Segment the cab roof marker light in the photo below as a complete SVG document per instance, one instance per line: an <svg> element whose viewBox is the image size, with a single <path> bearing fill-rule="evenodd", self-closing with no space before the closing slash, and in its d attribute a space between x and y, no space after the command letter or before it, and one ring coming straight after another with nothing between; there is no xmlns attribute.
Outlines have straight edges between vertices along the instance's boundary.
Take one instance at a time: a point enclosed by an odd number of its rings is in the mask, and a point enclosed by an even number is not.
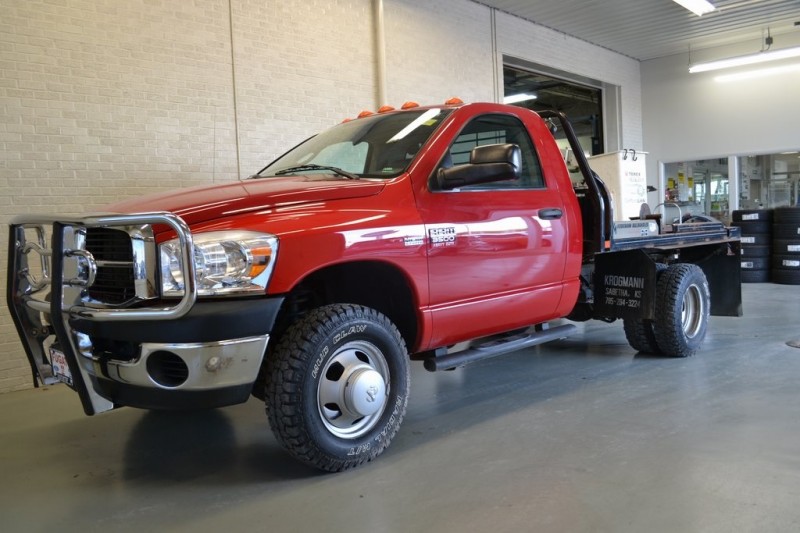
<svg viewBox="0 0 800 533"><path fill-rule="evenodd" d="M444 105L451 106L459 106L464 104L463 100L457 97L452 97L445 101Z"/></svg>
<svg viewBox="0 0 800 533"><path fill-rule="evenodd" d="M363 110L358 114L357 118L362 118L370 116L374 114L372 111L367 110Z"/></svg>
<svg viewBox="0 0 800 533"><path fill-rule="evenodd" d="M383 105L377 111L379 114L393 111L396 109L392 106L388 105Z"/></svg>
<svg viewBox="0 0 800 533"><path fill-rule="evenodd" d="M411 101L406 101L401 107L402 110L405 110L414 108L419 107L419 103Z"/></svg>

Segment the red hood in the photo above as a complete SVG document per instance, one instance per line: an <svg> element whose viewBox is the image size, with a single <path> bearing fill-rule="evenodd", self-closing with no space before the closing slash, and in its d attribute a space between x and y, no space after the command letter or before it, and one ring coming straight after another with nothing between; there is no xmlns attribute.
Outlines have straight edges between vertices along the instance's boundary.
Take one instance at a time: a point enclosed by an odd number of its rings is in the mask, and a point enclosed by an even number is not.
<svg viewBox="0 0 800 533"><path fill-rule="evenodd" d="M371 196L379 193L385 186L384 182L322 178L317 175L307 175L282 178L269 178L255 179L227 184L203 186L173 191L122 201L106 207L108 211L124 213L167 211L178 215L191 225L230 215L302 203Z"/></svg>

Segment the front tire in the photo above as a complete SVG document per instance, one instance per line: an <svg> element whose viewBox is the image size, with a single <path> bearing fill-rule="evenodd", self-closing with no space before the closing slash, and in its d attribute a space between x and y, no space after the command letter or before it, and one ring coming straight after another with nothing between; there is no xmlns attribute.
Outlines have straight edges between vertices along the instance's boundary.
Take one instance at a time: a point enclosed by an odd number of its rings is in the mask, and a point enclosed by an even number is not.
<svg viewBox="0 0 800 533"><path fill-rule="evenodd" d="M706 333L710 308L710 293L707 280L702 270L695 264L674 264L661 273L658 280L655 316L653 330L657 346L665 355L675 357L685 357L693 355L703 342Z"/></svg>
<svg viewBox="0 0 800 533"><path fill-rule="evenodd" d="M268 360L268 377L266 387L267 412L270 424L278 441L296 459L322 470L334 472L349 469L375 458L386 449L399 428L406 411L409 388L408 357L404 342L397 329L386 316L370 308L354 305L339 304L321 307L307 314L287 330Z"/></svg>

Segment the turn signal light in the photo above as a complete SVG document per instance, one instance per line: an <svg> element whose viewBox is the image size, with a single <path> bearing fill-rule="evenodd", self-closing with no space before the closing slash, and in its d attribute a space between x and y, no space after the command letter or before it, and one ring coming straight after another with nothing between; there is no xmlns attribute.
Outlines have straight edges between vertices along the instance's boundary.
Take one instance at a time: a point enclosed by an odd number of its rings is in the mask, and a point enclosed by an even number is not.
<svg viewBox="0 0 800 533"><path fill-rule="evenodd" d="M252 263L250 266L250 270L248 274L250 278L255 278L265 271L271 260L273 251L270 247L258 247L251 250L252 256Z"/></svg>

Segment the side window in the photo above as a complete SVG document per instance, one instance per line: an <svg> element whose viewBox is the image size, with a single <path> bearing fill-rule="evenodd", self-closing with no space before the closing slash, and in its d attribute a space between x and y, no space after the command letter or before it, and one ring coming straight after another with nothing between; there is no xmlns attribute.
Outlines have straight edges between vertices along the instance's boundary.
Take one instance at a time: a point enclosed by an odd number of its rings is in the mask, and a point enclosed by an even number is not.
<svg viewBox="0 0 800 533"><path fill-rule="evenodd" d="M540 164L532 142L525 127L520 120L515 117L507 115L494 114L482 116L472 120L462 131L455 140L450 149L450 157L453 166L469 163L470 151L480 145L513 143L520 147L522 159L521 179L505 181L462 187L461 190L525 189L545 188ZM450 162L446 156L443 165L450 166Z"/></svg>

